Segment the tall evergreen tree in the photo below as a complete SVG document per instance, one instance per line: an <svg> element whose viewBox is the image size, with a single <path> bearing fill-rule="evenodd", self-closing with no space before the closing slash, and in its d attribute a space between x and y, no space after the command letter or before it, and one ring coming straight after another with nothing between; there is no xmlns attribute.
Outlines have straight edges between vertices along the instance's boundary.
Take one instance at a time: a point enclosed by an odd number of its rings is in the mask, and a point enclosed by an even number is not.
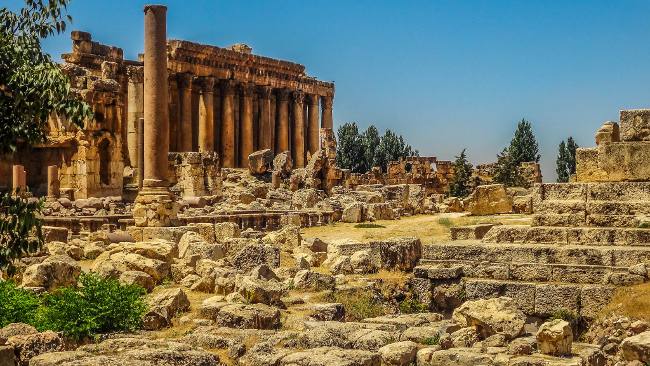
<svg viewBox="0 0 650 366"><path fill-rule="evenodd" d="M497 158L499 166L492 175L493 182L503 184L508 187L526 187L529 185L525 178L520 174L519 165L515 163L509 152L509 148L504 148L500 154L497 154Z"/></svg>
<svg viewBox="0 0 650 366"><path fill-rule="evenodd" d="M530 123L524 119L519 123L513 139L511 140L508 154L514 165L518 167L522 162L539 162L541 155L538 154L538 144L532 131L532 128Z"/></svg>
<svg viewBox="0 0 650 366"><path fill-rule="evenodd" d="M371 170L375 166L374 161L377 148L381 141L381 139L377 129L374 125L371 125L360 136L361 144L363 148L364 156L364 172Z"/></svg>
<svg viewBox="0 0 650 366"><path fill-rule="evenodd" d="M452 164L453 172L452 181L449 185L449 189L448 194L453 197L466 198L469 194L469 185L473 166L467 160L464 148L459 156L456 156L456 161Z"/></svg>
<svg viewBox="0 0 650 366"><path fill-rule="evenodd" d="M364 158L363 147L361 143L357 125L354 123L346 123L337 129L338 143L336 157L337 165L344 169L349 169L354 173L365 173L364 169Z"/></svg>
<svg viewBox="0 0 650 366"><path fill-rule="evenodd" d="M576 152L579 147L574 141L572 137L570 136L567 141L567 145L566 146L568 154L567 161L567 165L569 172L569 176L576 173Z"/></svg>
<svg viewBox="0 0 650 366"><path fill-rule="evenodd" d="M576 172L576 163L575 156L578 146L570 136L565 144L564 140L560 142L558 154L556 161L557 182L569 182L570 176Z"/></svg>

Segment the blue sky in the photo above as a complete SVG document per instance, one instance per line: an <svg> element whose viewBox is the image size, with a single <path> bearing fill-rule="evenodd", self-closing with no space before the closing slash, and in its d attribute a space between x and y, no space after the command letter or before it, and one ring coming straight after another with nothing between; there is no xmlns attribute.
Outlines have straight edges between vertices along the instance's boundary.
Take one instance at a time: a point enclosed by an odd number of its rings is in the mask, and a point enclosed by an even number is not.
<svg viewBox="0 0 650 366"><path fill-rule="evenodd" d="M423 155L437 156L440 160L452 160L464 147L472 164L491 162L513 136L518 121L524 118L531 122L539 144L544 181L555 181L555 159L559 142L571 135L581 147L593 147L595 131L607 120L618 121L619 109L640 109L650 107L650 91L646 84L650 78L650 29L648 1L311 1L186 1L165 1L168 8L168 36L225 47L235 43L248 43L256 54L297 62L306 65L307 74L326 81L335 81L334 122L336 127L346 122L356 122L363 130L372 123L382 132L387 128L401 135ZM68 29L91 32L95 41L124 48L125 58L134 59L143 48L143 2L131 0L74 0L68 7L75 24ZM44 48L55 57L72 49L68 33L45 41ZM12 8L22 6L22 1L10 0Z"/></svg>

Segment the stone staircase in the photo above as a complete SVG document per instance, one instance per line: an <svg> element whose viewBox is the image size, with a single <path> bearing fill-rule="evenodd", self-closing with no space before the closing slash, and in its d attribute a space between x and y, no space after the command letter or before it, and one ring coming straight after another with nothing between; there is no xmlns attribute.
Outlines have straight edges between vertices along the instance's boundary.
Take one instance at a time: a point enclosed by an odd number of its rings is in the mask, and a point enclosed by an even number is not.
<svg viewBox="0 0 650 366"><path fill-rule="evenodd" d="M644 283L647 279L646 266L650 266L650 229L646 228L650 218L650 183L640 182L618 183L586 183L536 184L533 190L533 225L481 225L452 228L452 241L422 246L422 258L414 271L416 287L421 298L433 308L447 308L455 305L454 296L460 301L506 296L513 297L522 311L530 315L548 317L559 311L567 311L591 320L610 300L616 287Z"/></svg>

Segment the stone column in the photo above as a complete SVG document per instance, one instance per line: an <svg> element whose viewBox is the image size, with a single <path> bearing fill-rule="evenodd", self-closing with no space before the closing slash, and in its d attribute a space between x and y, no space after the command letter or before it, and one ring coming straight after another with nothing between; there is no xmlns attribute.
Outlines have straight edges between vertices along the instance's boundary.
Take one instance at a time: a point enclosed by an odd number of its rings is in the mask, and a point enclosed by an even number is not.
<svg viewBox="0 0 650 366"><path fill-rule="evenodd" d="M272 121L274 120L271 116L271 110L270 97L272 89L270 86L258 86L258 97L260 109L259 120L259 150L270 149L273 151L273 138L274 134Z"/></svg>
<svg viewBox="0 0 650 366"><path fill-rule="evenodd" d="M321 128L328 128L333 129L332 108L333 98L328 96L322 96L321 99L321 109L322 113L321 122Z"/></svg>
<svg viewBox="0 0 650 366"><path fill-rule="evenodd" d="M54 165L52 166L48 166L48 174L47 178L48 188L48 195L47 193L48 198L53 198L58 199L60 196L60 184L58 174L58 166Z"/></svg>
<svg viewBox="0 0 650 366"><path fill-rule="evenodd" d="M200 84L201 91L199 107L199 152L209 152L214 151L214 135L213 128L214 124L213 111L213 100L214 78L210 76L195 78L195 83Z"/></svg>
<svg viewBox="0 0 650 366"><path fill-rule="evenodd" d="M221 123L222 125L220 158L222 163L221 166L227 168L235 168L235 126L233 104L233 99L235 84L233 80L223 80L221 84L221 101L222 105L221 112Z"/></svg>
<svg viewBox="0 0 650 366"><path fill-rule="evenodd" d="M250 83L240 85L240 119L241 123L239 149L239 167L246 167L248 164L248 156L254 152L253 132L253 102L254 84Z"/></svg>
<svg viewBox="0 0 650 366"><path fill-rule="evenodd" d="M137 161L138 186L141 190L143 186L144 174L144 118L139 118L137 126Z"/></svg>
<svg viewBox="0 0 650 366"><path fill-rule="evenodd" d="M182 73L177 75L177 81L179 93L180 125L179 152L192 152L192 146L192 83L193 75L190 73Z"/></svg>
<svg viewBox="0 0 650 366"><path fill-rule="evenodd" d="M137 147L138 141L137 132L139 119L144 117L144 111L143 107L144 99L144 68L140 66L127 66L128 85L127 90L128 97L127 104L127 111L128 115L127 122L127 145L130 162L130 166L137 167Z"/></svg>
<svg viewBox="0 0 650 366"><path fill-rule="evenodd" d="M169 124L168 107L168 85L166 35L166 15L167 7L162 5L144 5L145 19L144 78L144 116L145 120L144 133L145 164L143 187L167 188L169 183L167 171L167 155L169 147L168 128Z"/></svg>
<svg viewBox="0 0 650 366"><path fill-rule="evenodd" d="M307 139L307 149L309 153L313 155L320 148L319 145L320 140L319 135L319 101L320 97L317 95L309 95L309 98L307 99L308 105L308 116Z"/></svg>
<svg viewBox="0 0 650 366"><path fill-rule="evenodd" d="M144 76L144 151L143 158L144 172L143 189L139 192L133 207L133 216L136 226L145 226L154 227L169 226L177 223L177 215L180 205L175 202L176 197L171 195L168 190L169 182L168 171L169 132L168 86L166 35L166 15L167 7L162 5L147 5L143 8L145 15Z"/></svg>
<svg viewBox="0 0 650 366"><path fill-rule="evenodd" d="M16 194L16 190L20 187L20 192L18 192L18 196L26 192L26 175L24 170L24 166L20 165L13 165L13 194Z"/></svg>
<svg viewBox="0 0 650 366"><path fill-rule="evenodd" d="M275 148L275 153L277 154L289 150L289 132L288 109L288 100L290 92L288 88L284 88L277 91L277 107L278 129L276 132L275 141L276 139Z"/></svg>
<svg viewBox="0 0 650 366"><path fill-rule="evenodd" d="M303 106L305 94L299 91L292 94L293 110L293 138L291 150L292 154L292 158L294 162L294 166L297 168L305 168L305 146L304 111Z"/></svg>

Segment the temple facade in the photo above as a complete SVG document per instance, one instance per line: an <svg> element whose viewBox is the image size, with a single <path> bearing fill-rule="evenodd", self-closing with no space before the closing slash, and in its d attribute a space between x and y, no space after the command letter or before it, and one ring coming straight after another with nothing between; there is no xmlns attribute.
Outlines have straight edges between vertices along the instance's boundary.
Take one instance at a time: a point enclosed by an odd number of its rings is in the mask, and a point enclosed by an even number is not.
<svg viewBox="0 0 650 366"><path fill-rule="evenodd" d="M157 165L166 164L168 152L198 152L209 165L227 168L247 167L249 154L266 148L277 154L289 150L296 168L306 167L309 156L320 149L320 128L333 128L332 115L334 85L308 76L303 65L252 54L250 46L239 44L225 48L165 38L166 51L163 55L163 66L166 58L166 123L152 127L163 130L147 146L155 146L161 152L156 159ZM58 177L61 191L74 198L120 195L133 199L141 188L145 174L144 161L147 157L145 139L145 54L140 54L137 60L124 60L122 49L94 42L90 33L72 31L72 53L63 54L62 70L70 77L72 93L92 106L96 119L79 130L60 117L54 116L50 119L47 143L30 150L25 144L19 152L0 163L0 189L12 188L12 165L24 166L27 185L36 193L44 195L47 191L48 166L59 166ZM154 108L159 115L165 107L158 101ZM169 158L170 167L177 161Z"/></svg>

